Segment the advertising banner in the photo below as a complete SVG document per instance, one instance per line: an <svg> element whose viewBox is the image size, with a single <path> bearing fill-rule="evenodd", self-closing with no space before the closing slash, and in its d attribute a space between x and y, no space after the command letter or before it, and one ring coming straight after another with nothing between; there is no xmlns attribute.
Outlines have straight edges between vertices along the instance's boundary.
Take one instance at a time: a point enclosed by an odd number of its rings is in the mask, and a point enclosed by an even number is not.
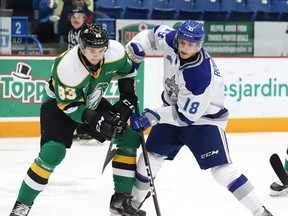
<svg viewBox="0 0 288 216"><path fill-rule="evenodd" d="M5 123L14 122L18 122L19 128L19 133L22 134L20 128L21 122L39 122L40 108L42 103L45 85L50 76L50 70L55 57L2 57L0 59L0 111L0 137L2 137L9 132ZM143 66L141 66L138 71L135 85L136 87L136 91L139 101L139 106L140 110L143 110L143 80L144 82L143 73ZM105 97L113 103L119 98L118 81L113 79L105 93ZM33 134L39 134L41 130L35 132L36 129L32 127Z"/></svg>
<svg viewBox="0 0 288 216"><path fill-rule="evenodd" d="M287 76L288 62L287 58L254 58L253 59L245 58L215 58L216 63L224 78L225 86L226 106L230 109L230 118L267 118L288 117L288 80Z"/></svg>
<svg viewBox="0 0 288 216"><path fill-rule="evenodd" d="M11 17L5 17L0 15L0 54L11 54Z"/></svg>
<svg viewBox="0 0 288 216"><path fill-rule="evenodd" d="M39 117L40 106L42 102L45 84L49 77L50 73L50 69L53 61L51 58L38 60L25 58L20 59L6 58L5 61L2 57L0 60L0 87L1 99L0 112L1 117L14 117Z"/></svg>
<svg viewBox="0 0 288 216"><path fill-rule="evenodd" d="M255 33L254 42L255 40L254 47L254 55L257 56L288 56L288 22L255 22Z"/></svg>
<svg viewBox="0 0 288 216"><path fill-rule="evenodd" d="M204 25L206 33L205 44L205 48L211 55L216 56L253 56L254 29L254 22L211 22L205 21Z"/></svg>

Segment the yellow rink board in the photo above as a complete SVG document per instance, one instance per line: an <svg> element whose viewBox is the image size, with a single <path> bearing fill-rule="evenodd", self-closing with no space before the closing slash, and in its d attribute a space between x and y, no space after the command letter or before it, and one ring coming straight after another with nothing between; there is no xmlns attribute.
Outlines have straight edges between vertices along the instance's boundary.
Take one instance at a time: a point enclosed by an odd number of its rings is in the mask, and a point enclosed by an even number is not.
<svg viewBox="0 0 288 216"><path fill-rule="evenodd" d="M288 118L243 118L239 119L239 118L235 119L231 118L228 122L227 128L227 132L238 132L236 133L243 132L284 132L288 131ZM30 121L28 122L0 122L0 138L11 137L40 137L40 125L39 121ZM145 134L149 134L149 130L145 130Z"/></svg>

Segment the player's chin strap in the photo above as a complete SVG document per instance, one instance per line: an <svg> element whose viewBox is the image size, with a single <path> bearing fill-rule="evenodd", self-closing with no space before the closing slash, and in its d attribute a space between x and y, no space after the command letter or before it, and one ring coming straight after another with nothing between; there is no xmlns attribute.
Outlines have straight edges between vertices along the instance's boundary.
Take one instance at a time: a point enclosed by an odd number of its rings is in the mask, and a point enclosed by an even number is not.
<svg viewBox="0 0 288 216"><path fill-rule="evenodd" d="M157 216L161 216L161 214L158 199L157 197L155 185L152 173L151 168L147 151L145 145L145 140L142 128L140 131L141 143L142 150L143 154L144 161L146 168L147 174L152 195ZM139 118L140 114L139 108L138 103L135 108L136 114Z"/></svg>

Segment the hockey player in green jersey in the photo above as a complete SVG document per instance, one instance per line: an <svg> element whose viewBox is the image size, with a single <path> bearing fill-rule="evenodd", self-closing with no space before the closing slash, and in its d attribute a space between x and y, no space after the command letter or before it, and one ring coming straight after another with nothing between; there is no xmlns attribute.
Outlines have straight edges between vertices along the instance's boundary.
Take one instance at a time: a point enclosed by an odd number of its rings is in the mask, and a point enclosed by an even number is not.
<svg viewBox="0 0 288 216"><path fill-rule="evenodd" d="M134 65L128 58L123 46L115 40L110 40L107 32L100 23L93 23L83 25L80 35L80 44L66 51L56 58L51 70L51 77L46 86L46 93L40 114L41 134L40 153L29 168L20 188L17 199L10 216L27 216L36 198L48 183L49 177L65 157L66 149L71 147L72 143L73 133L77 125L83 124L89 134L100 141L110 140L115 129L117 131L116 136L117 151L112 163L113 170L114 190L110 203L110 210L113 215L139 216L146 215L144 211L133 208L131 204L131 195L136 167L137 148L140 144L140 137L127 126L127 121L137 103L134 87L134 79L136 72ZM103 98L104 93L113 78L118 78L118 85L121 98L113 105Z"/></svg>

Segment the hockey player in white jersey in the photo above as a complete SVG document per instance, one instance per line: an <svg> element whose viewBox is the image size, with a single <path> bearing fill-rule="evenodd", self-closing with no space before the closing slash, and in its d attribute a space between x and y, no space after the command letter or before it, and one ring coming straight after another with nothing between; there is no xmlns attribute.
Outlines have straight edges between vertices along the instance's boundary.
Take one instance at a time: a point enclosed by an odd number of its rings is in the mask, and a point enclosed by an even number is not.
<svg viewBox="0 0 288 216"><path fill-rule="evenodd" d="M162 95L163 106L155 109L145 109L140 117L132 116L131 121L131 126L134 131L144 130L152 126L146 145L153 176L155 177L165 160L173 160L181 148L186 145L193 154L201 169L210 169L213 177L219 184L227 188L235 197L244 206L255 216L268 216L272 215L265 207L254 191L252 185L246 176L237 170L231 161L225 131L229 113L224 104L224 83L223 78L213 59L202 46L205 38L204 26L198 22L187 20L177 31L166 25L155 26L153 30L145 30L136 35L126 46L126 52L133 61L140 64L149 50L163 50L164 66L163 90ZM140 207L149 190L149 183L142 153L137 163L137 171L133 191L133 204Z"/></svg>

